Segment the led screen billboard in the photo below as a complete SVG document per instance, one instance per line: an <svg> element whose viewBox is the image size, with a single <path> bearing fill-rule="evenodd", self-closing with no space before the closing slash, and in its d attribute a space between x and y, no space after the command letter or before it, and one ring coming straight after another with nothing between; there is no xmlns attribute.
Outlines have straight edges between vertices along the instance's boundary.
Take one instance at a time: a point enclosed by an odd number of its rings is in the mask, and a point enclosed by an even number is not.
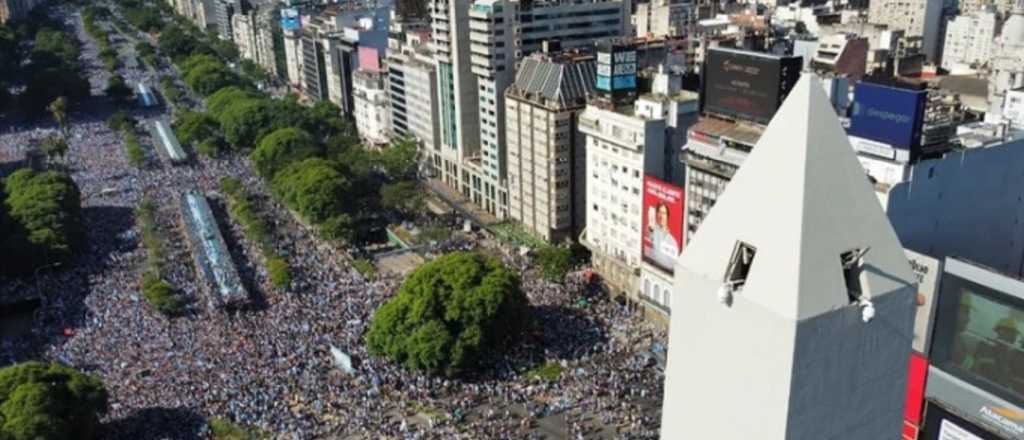
<svg viewBox="0 0 1024 440"><path fill-rule="evenodd" d="M705 111L760 123L767 123L771 119L785 97L798 79L802 61L800 57L781 57L759 53L722 49L710 49L707 54L703 74L703 89L702 104Z"/></svg>
<svg viewBox="0 0 1024 440"><path fill-rule="evenodd" d="M684 206L684 193L682 189L653 177L645 175L644 184L642 230L642 255L644 260L670 273L673 272L676 260L683 247L682 236Z"/></svg>
<svg viewBox="0 0 1024 440"><path fill-rule="evenodd" d="M920 145L921 134L927 91L900 88L865 82L860 82L856 85L849 134L871 140L888 144L894 148L908 150Z"/></svg>

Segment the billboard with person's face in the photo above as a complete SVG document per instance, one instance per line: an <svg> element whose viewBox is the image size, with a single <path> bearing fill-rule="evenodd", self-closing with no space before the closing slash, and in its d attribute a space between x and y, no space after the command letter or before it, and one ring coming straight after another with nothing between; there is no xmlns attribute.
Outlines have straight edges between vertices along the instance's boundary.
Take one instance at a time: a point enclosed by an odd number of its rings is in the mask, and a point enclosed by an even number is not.
<svg viewBox="0 0 1024 440"><path fill-rule="evenodd" d="M644 260L672 274L675 265L676 259L683 248L682 236L684 208L684 194L683 189L650 176L645 176L644 183L642 230L642 255Z"/></svg>

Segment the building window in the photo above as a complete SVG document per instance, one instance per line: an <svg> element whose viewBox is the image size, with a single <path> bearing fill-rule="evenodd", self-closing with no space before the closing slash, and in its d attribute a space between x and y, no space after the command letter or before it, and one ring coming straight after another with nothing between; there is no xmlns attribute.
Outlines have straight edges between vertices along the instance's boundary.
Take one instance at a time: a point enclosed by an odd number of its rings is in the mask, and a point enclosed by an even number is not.
<svg viewBox="0 0 1024 440"><path fill-rule="evenodd" d="M735 245L730 261L725 274L724 281L729 284L736 290L740 289L745 284L756 252L756 248L739 240Z"/></svg>

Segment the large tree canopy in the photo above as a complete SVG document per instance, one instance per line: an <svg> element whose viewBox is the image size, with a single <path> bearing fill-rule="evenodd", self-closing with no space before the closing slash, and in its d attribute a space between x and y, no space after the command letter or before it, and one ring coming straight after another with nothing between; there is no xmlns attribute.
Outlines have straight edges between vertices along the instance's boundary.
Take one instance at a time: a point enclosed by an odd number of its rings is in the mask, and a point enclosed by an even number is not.
<svg viewBox="0 0 1024 440"><path fill-rule="evenodd" d="M0 269L0 273L23 274L43 265L68 258L77 244L80 233L80 196L78 188L67 174L55 171L35 172L26 168L17 171L5 179L4 186L4 206L8 221L8 233L0 237Z"/></svg>
<svg viewBox="0 0 1024 440"><path fill-rule="evenodd" d="M350 191L350 183L332 162L322 159L313 158L294 162L277 173L272 182L272 190L288 206L296 211L306 220L316 224L323 223L339 213L346 212L348 207L344 200Z"/></svg>
<svg viewBox="0 0 1024 440"><path fill-rule="evenodd" d="M252 159L257 170L264 178L271 178L279 171L291 163L309 158L322 156L324 150L312 137L308 132L298 128L289 127L276 130L263 138L258 147L252 152Z"/></svg>
<svg viewBox="0 0 1024 440"><path fill-rule="evenodd" d="M29 440L94 439L99 423L99 417L108 411L108 395L103 385L98 379L57 364L44 364L36 362L28 362L0 369L0 440Z"/></svg>
<svg viewBox="0 0 1024 440"><path fill-rule="evenodd" d="M528 300L520 288L518 275L496 259L476 253L459 252L446 255L424 265L412 273L401 286L397 295L378 309L366 337L369 350L374 354L382 355L411 369L451 375L460 373L476 365L486 351L498 348L521 334L526 322Z"/></svg>

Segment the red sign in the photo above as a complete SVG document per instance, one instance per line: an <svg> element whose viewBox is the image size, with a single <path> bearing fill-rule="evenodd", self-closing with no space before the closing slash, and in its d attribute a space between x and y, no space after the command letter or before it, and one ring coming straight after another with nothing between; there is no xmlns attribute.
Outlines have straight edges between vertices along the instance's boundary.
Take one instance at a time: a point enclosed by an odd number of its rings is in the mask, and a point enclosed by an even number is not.
<svg viewBox="0 0 1024 440"><path fill-rule="evenodd" d="M916 352L913 352L910 359L904 418L906 422L910 423L920 428L923 407L924 403L924 395L928 370L928 360L922 355Z"/></svg>
<svg viewBox="0 0 1024 440"><path fill-rule="evenodd" d="M673 271L676 259L683 248L682 235L684 206L684 193L682 189L653 177L645 175L644 184L642 226L642 254L644 260L669 272Z"/></svg>

